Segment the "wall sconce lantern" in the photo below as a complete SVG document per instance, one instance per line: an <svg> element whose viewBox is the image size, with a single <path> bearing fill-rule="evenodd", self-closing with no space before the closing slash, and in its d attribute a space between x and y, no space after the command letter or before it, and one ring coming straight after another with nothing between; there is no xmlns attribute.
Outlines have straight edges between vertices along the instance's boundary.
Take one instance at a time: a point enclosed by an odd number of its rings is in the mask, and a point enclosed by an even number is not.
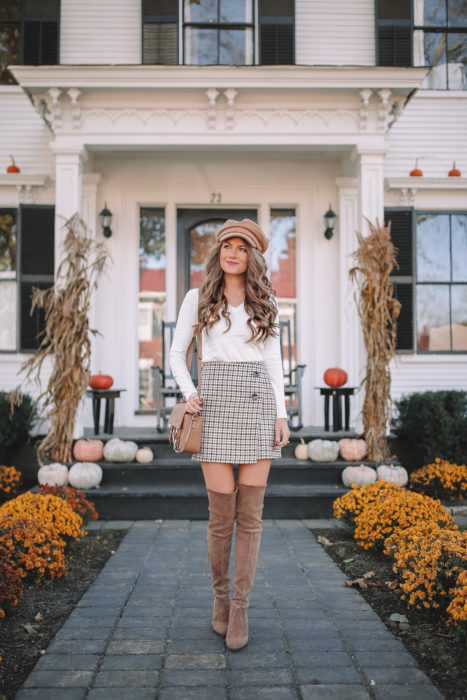
<svg viewBox="0 0 467 700"><path fill-rule="evenodd" d="M99 214L100 219L102 228L103 234L106 238L110 238L112 234L111 228L110 227L112 219L112 213L108 210L106 201L104 207Z"/></svg>
<svg viewBox="0 0 467 700"><path fill-rule="evenodd" d="M332 209L330 204L327 212L325 213L324 217L326 228L324 235L329 241L332 238L336 220L337 216Z"/></svg>

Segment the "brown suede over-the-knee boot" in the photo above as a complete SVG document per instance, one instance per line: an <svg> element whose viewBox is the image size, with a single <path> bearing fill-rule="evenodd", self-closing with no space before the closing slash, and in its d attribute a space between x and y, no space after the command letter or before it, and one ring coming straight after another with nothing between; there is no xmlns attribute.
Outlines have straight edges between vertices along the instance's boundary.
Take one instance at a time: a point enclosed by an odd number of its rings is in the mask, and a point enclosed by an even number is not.
<svg viewBox="0 0 467 700"><path fill-rule="evenodd" d="M230 599L230 584L229 565L233 527L235 518L237 489L232 493L221 493L207 489L210 515L207 531L206 545L212 573L212 584L214 596L214 604L212 622L213 631L221 635L226 635L229 617Z"/></svg>
<svg viewBox="0 0 467 700"><path fill-rule="evenodd" d="M259 552L262 528L262 513L266 486L253 486L238 484L236 519L235 568L233 583L234 587L234 595L231 600L229 622L226 638L226 644L229 649L236 651L244 647L248 642L248 625L247 610L249 602L249 595L253 587L256 567Z"/></svg>

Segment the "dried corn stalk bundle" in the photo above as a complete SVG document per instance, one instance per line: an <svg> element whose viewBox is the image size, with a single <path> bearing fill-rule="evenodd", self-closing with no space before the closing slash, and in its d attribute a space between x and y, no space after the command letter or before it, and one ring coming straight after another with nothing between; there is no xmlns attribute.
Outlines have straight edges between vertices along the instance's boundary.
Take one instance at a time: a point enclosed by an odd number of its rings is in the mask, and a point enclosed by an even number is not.
<svg viewBox="0 0 467 700"><path fill-rule="evenodd" d="M72 458L71 450L76 412L80 402L86 393L90 377L91 335L96 335L98 331L89 327L89 314L92 291L97 287L97 278L105 268L108 255L104 244L95 241L80 217L76 214L65 223L67 233L64 242L64 257L57 271L55 285L45 290L33 289L31 313L37 308L45 310L45 327L38 350L21 366L27 377L34 375L39 383L42 364L50 358L53 368L47 386L38 398L46 412L42 421L49 420L49 429L45 438L38 445L37 453L40 464L45 457L60 462L70 462Z"/></svg>
<svg viewBox="0 0 467 700"><path fill-rule="evenodd" d="M379 462L385 461L389 456L386 431L391 419L391 410L392 406L390 393L391 379L389 364L395 353L396 329L396 321L400 311L400 303L393 295L393 286L389 279L396 262L396 251L390 237L390 224L382 227L377 221L375 226L368 221L370 233L367 237L357 233L359 247L352 255L356 264L349 272L350 277L357 285L356 303L361 321L364 341L367 352L366 375L362 383L365 387L365 396L362 411L362 418L370 459Z"/></svg>

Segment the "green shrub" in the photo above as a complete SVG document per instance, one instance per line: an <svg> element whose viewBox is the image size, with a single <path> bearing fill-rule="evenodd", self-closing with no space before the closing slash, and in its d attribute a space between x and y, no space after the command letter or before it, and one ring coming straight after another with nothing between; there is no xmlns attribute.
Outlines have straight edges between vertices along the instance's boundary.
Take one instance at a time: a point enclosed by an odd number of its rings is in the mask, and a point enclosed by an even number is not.
<svg viewBox="0 0 467 700"><path fill-rule="evenodd" d="M0 463L5 463L10 460L17 448L22 444L26 442L29 436L37 414L36 405L32 398L26 394L22 394L21 403L13 406L13 412L11 411L10 402L7 396L6 392L0 391Z"/></svg>
<svg viewBox="0 0 467 700"><path fill-rule="evenodd" d="M411 462L410 467L415 468L434 462L435 458L445 459L458 464L466 464L467 456L467 392L458 390L435 391L417 392L403 397L394 403L397 409L397 417L393 420L392 429L398 439L400 446L411 454Z"/></svg>

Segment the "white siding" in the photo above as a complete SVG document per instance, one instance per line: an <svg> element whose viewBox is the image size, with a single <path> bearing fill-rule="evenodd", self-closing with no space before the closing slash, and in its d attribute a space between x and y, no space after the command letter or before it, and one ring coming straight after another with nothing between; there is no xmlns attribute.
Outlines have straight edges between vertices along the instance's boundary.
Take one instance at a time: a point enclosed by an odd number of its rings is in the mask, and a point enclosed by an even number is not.
<svg viewBox="0 0 467 700"><path fill-rule="evenodd" d="M467 390L467 357L463 354L449 357L445 356L432 357L424 356L400 356L392 363L391 370L392 377L391 388L391 395L394 401L403 395L415 392L454 389Z"/></svg>
<svg viewBox="0 0 467 700"><path fill-rule="evenodd" d="M328 0L328 2L316 2L309 0L296 0L296 64L303 65L375 65L375 37L374 0Z"/></svg>
<svg viewBox="0 0 467 700"><path fill-rule="evenodd" d="M135 0L61 0L60 63L65 64L141 64L141 1Z"/></svg>
<svg viewBox="0 0 467 700"><path fill-rule="evenodd" d="M37 113L26 95L20 87L0 86L0 165L2 174L6 172L6 168L10 163L10 153L15 159L16 163L23 174L46 174L53 175L54 171L53 155L49 147L51 133Z"/></svg>
<svg viewBox="0 0 467 700"><path fill-rule="evenodd" d="M402 114L390 130L388 139L389 151L385 160L385 177L406 177L414 167L415 159L419 157L419 166L426 177L445 177L451 168L454 159L463 176L467 176L467 94L450 94L442 91L436 92L420 91L408 104Z"/></svg>

